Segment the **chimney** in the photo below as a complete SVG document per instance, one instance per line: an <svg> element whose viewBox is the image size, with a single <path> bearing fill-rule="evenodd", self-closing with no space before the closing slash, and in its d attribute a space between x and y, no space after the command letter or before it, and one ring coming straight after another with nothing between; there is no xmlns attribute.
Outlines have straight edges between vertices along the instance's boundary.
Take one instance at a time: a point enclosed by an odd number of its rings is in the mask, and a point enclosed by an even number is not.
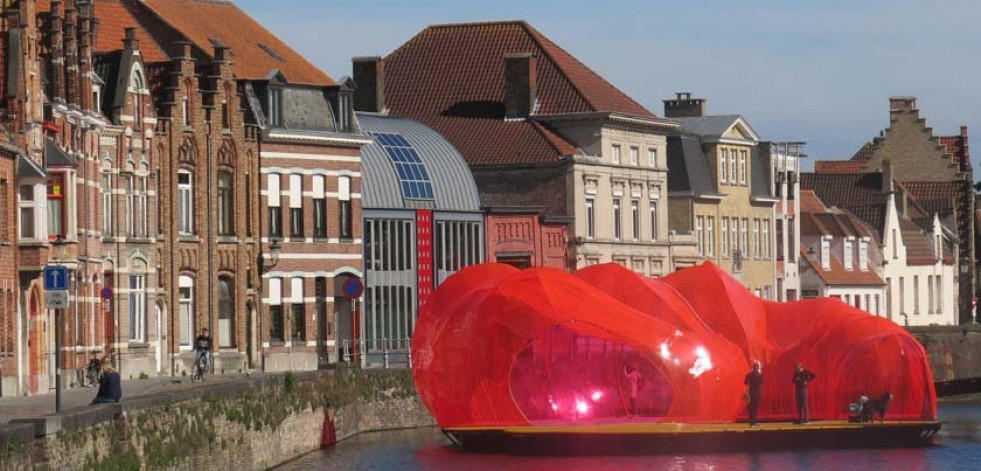
<svg viewBox="0 0 981 471"><path fill-rule="evenodd" d="M664 113L665 117L670 118L699 117L706 115L706 100L701 98L691 98L691 92L677 92L675 99L664 100Z"/></svg>
<svg viewBox="0 0 981 471"><path fill-rule="evenodd" d="M383 62L379 56L369 56L365 57L356 57L352 58L353 79L356 87L354 93L354 111L360 111L380 113L385 111L384 74Z"/></svg>
<svg viewBox="0 0 981 471"><path fill-rule="evenodd" d="M895 96L890 98L890 111L917 111L916 98L912 96Z"/></svg>
<svg viewBox="0 0 981 471"><path fill-rule="evenodd" d="M230 56L229 51L231 49L226 46L222 45L215 45L213 49L214 63L220 63L227 62Z"/></svg>
<svg viewBox="0 0 981 471"><path fill-rule="evenodd" d="M131 27L125 29L124 49L131 50L139 50L139 41L136 36L136 28Z"/></svg>
<svg viewBox="0 0 981 471"><path fill-rule="evenodd" d="M505 59L505 93L504 102L506 119L517 119L526 118L534 112L537 99L537 71L535 57L530 53L518 53L516 54L506 54Z"/></svg>
<svg viewBox="0 0 981 471"><path fill-rule="evenodd" d="M891 162L888 158L883 160L881 165L882 169L882 193L892 193L895 191L894 184L894 176Z"/></svg>

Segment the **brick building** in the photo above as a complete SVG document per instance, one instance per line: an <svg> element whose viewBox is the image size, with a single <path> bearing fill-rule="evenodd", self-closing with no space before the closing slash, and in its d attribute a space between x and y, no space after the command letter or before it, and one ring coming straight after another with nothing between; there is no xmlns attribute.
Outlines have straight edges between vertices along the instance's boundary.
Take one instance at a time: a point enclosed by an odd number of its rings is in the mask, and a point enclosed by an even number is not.
<svg viewBox="0 0 981 471"><path fill-rule="evenodd" d="M567 253L568 247L568 230L572 220L567 217L545 215L543 208L515 207L487 207L486 212L486 227L487 261L512 265L518 268L548 267L569 271L574 270Z"/></svg>
<svg viewBox="0 0 981 471"><path fill-rule="evenodd" d="M957 234L960 242L957 260L958 268L956 276L958 291L959 319L961 323L972 323L975 316L972 301L978 294L976 243L977 226L974 222L975 196L967 126L962 126L957 135L937 136L924 118L920 116L915 97L900 96L889 99L889 126L870 142L865 144L851 159L844 161L824 161L815 163L815 172L830 174L859 173L873 173L883 171L883 162L890 161L897 179L929 213L937 213L942 224ZM932 216L915 222L928 231L932 230Z"/></svg>

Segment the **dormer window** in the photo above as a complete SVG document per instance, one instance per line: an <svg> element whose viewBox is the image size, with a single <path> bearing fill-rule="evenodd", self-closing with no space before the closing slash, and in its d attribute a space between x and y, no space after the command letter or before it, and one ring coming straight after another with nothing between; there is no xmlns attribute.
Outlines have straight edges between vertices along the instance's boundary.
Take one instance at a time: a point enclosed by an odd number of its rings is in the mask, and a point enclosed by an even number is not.
<svg viewBox="0 0 981 471"><path fill-rule="evenodd" d="M823 270L827 271L831 269L830 262L830 252L831 236L824 236L821 240L821 263Z"/></svg>
<svg viewBox="0 0 981 471"><path fill-rule="evenodd" d="M861 238L860 243L859 263L861 271L865 271L869 269L869 238Z"/></svg>
<svg viewBox="0 0 981 471"><path fill-rule="evenodd" d="M851 270L854 268L853 257L853 242L852 238L846 238L843 245L844 257L844 266L846 270Z"/></svg>
<svg viewBox="0 0 981 471"><path fill-rule="evenodd" d="M282 89L270 88L268 94L268 121L271 126L282 126Z"/></svg>

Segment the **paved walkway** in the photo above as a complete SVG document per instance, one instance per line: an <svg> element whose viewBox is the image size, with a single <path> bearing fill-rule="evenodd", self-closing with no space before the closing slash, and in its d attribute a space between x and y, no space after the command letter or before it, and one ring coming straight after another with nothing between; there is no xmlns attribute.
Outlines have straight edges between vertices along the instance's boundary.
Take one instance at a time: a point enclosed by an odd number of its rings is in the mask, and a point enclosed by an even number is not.
<svg viewBox="0 0 981 471"><path fill-rule="evenodd" d="M16 419L53 415L55 411L55 395L53 391L49 394L24 397L18 396L0 397L0 424L4 424ZM140 397L163 393L187 390L203 383L192 383L188 377L157 377L143 380L122 380L123 397L122 402ZM62 394L62 407L64 411L88 407L97 392L97 387L64 390ZM214 383L237 378L244 378L245 375L234 374L232 375L208 376L204 384ZM262 377L264 373L253 373L251 377Z"/></svg>

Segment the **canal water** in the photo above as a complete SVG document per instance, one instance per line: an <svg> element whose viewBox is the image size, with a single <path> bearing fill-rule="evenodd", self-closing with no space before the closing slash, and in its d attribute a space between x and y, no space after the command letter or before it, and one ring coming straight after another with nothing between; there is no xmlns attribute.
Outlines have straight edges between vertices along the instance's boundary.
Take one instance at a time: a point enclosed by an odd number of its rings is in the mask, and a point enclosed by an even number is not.
<svg viewBox="0 0 981 471"><path fill-rule="evenodd" d="M806 471L904 471L939 470L964 471L981 470L981 404L945 404L940 407L941 419L946 422L939 437L939 445L925 448L901 449L835 450L712 454L564 457L536 457L466 453L453 448L438 430L432 429L364 434L341 443L329 451L314 453L282 467L275 471L431 470L442 471L524 471L528 470L603 471L665 470L670 471Z"/></svg>

